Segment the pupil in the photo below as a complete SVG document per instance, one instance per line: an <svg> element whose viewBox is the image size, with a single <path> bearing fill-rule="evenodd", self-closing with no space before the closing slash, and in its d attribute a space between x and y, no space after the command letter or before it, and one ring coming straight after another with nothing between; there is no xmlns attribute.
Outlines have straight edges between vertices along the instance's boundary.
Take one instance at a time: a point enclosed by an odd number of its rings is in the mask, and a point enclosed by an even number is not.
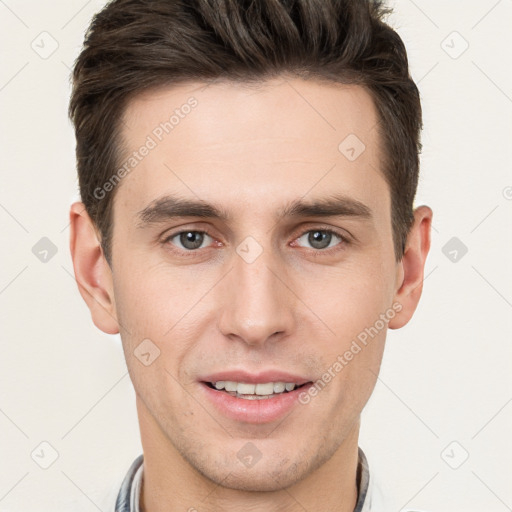
<svg viewBox="0 0 512 512"><path fill-rule="evenodd" d="M180 239L183 246L188 249L196 249L201 246L202 242L202 237L203 235L197 232L188 232L181 234Z"/></svg>
<svg viewBox="0 0 512 512"><path fill-rule="evenodd" d="M331 234L326 232L319 231L315 231L310 233L309 238L309 242L313 247L318 248L324 248L328 246L330 242ZM319 246L314 244L320 244Z"/></svg>

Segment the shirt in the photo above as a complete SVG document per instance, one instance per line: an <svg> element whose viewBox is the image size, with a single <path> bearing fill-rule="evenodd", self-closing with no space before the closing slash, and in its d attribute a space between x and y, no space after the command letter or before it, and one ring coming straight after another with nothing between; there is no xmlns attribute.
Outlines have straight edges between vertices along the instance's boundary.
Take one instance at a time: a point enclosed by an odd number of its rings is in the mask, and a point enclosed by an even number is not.
<svg viewBox="0 0 512 512"><path fill-rule="evenodd" d="M143 475L143 454L140 454L135 460L130 467L121 485L116 501L115 512L140 512L140 494ZM361 448L359 448L358 468L357 469L358 497L354 512L382 512L383 510L381 502L382 498L379 494L374 486L370 484L370 476L369 469L366 457Z"/></svg>

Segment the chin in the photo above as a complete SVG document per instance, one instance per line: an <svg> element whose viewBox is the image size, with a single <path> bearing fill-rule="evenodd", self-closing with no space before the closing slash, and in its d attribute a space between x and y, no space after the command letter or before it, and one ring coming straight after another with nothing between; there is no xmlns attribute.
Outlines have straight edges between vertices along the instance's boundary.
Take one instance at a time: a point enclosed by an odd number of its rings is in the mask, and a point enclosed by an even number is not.
<svg viewBox="0 0 512 512"><path fill-rule="evenodd" d="M220 478L218 484L225 488L247 492L269 492L278 491L289 487L294 484L300 479L298 475L292 475L267 471L264 468L257 471L254 467L251 469L237 470L232 472L226 479Z"/></svg>

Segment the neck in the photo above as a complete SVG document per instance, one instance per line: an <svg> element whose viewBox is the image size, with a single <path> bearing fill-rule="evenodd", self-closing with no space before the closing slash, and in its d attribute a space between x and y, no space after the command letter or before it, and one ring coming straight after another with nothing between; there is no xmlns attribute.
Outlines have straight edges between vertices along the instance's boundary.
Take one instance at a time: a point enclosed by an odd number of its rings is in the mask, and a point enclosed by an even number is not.
<svg viewBox="0 0 512 512"><path fill-rule="evenodd" d="M330 459L318 467L313 469L303 478L294 484L276 491L246 491L213 482L184 459L145 407L138 396L137 403L144 458L144 464L140 503L140 512L175 512L179 511L198 512L233 512L241 510L250 510L254 512L302 512L306 510L314 510L318 512L353 512L357 499L357 475L359 422L358 420Z"/></svg>

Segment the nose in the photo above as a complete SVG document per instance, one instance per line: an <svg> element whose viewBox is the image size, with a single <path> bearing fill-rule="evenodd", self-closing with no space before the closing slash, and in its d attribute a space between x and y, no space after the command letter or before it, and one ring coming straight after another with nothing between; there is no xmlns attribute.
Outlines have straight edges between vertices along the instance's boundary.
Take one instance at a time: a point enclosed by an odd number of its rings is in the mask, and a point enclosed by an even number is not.
<svg viewBox="0 0 512 512"><path fill-rule="evenodd" d="M292 291L284 266L272 254L270 249L266 249L252 262L247 261L236 253L232 257L233 268L221 283L219 301L219 308L220 314L218 325L221 332L228 338L241 340L249 345L262 345L268 340L276 341L290 334L293 330L295 319L297 300Z"/></svg>

